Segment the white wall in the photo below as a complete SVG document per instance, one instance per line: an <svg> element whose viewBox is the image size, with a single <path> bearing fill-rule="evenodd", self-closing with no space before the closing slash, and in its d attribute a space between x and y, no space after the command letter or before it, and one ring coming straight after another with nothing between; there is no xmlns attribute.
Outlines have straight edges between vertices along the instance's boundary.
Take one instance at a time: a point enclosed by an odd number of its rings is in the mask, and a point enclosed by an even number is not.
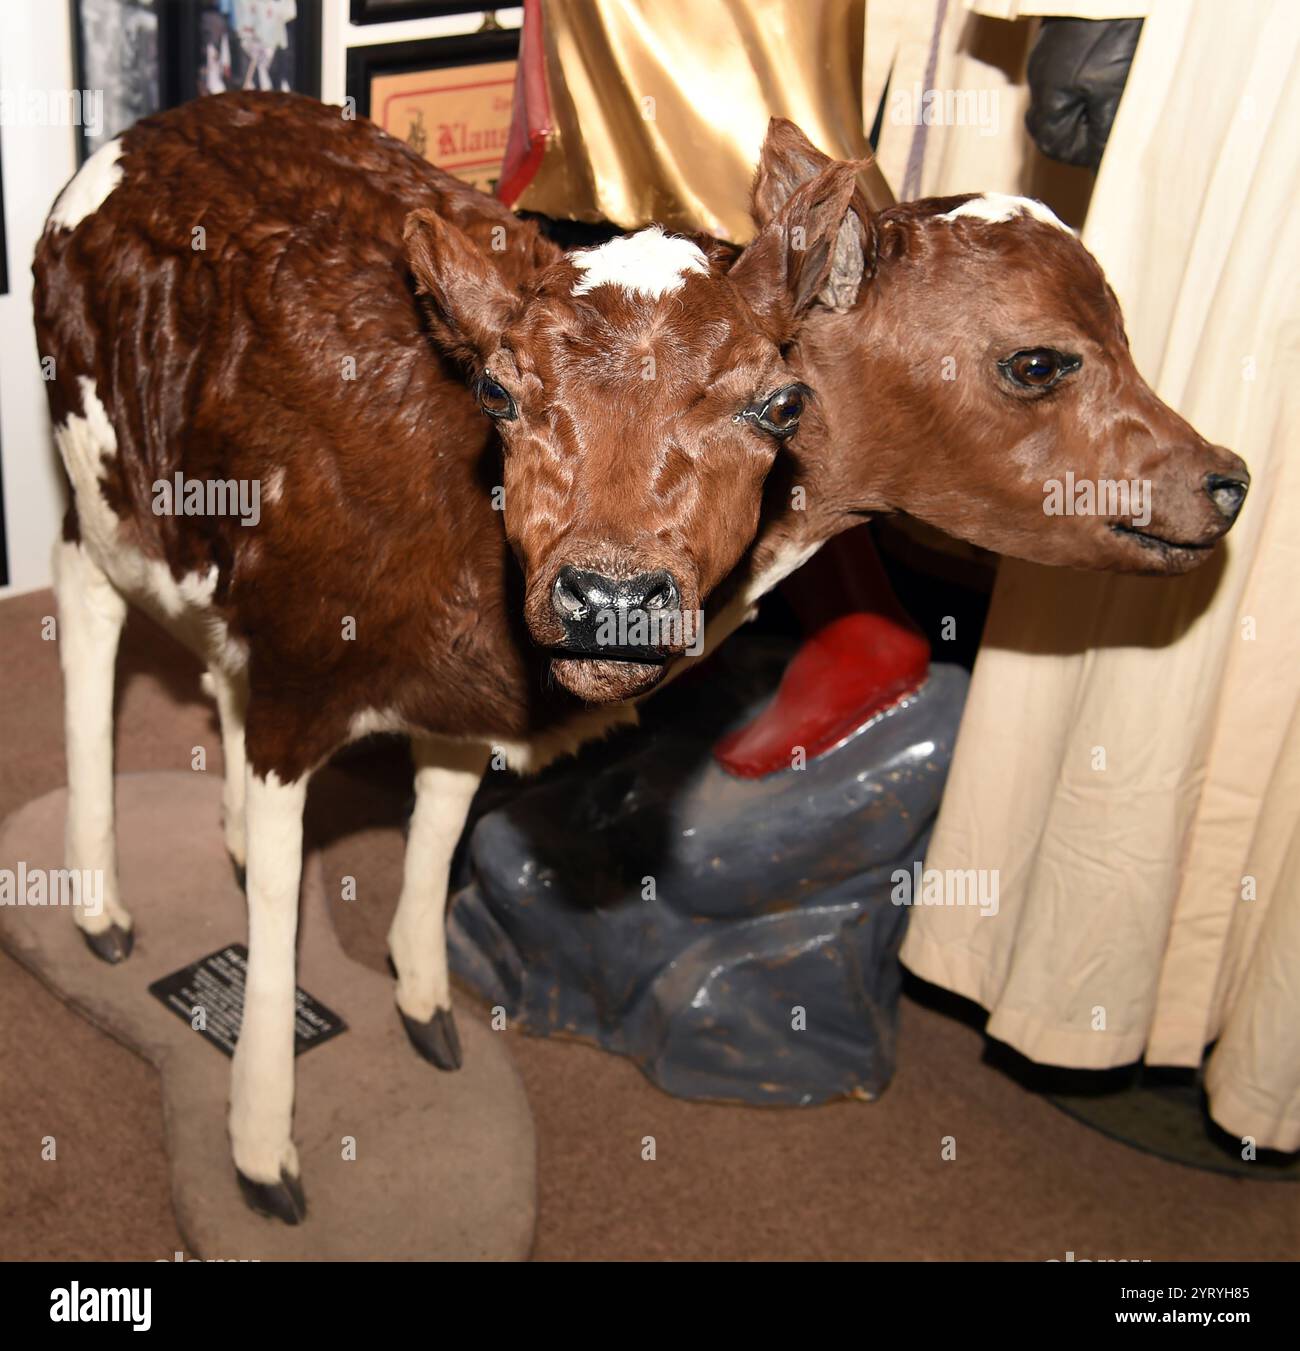
<svg viewBox="0 0 1300 1351"><path fill-rule="evenodd" d="M0 596L49 586L51 548L61 526L64 494L51 438L43 384L40 378L31 319L31 258L50 205L75 169L75 128L23 125L0 126L10 293L0 298L0 451L10 582ZM69 4L64 0L4 0L0 5L0 88L20 99L27 90L57 91L70 89L73 76ZM341 103L344 96L347 47L473 32L482 24L481 12L397 23L353 26L348 18L350 0L324 0L322 19L322 96L326 102ZM522 21L521 7L497 9L500 24L516 28Z"/></svg>
<svg viewBox="0 0 1300 1351"><path fill-rule="evenodd" d="M52 201L75 169L75 128L9 122L0 129L10 294L0 297L0 448L10 584L4 591L15 592L48 586L51 548L60 528L63 509L62 488L50 435L44 387L40 378L32 322L30 266L35 245ZM0 86L23 107L27 91L59 91L72 87L70 5L52 0L11 0L0 6Z"/></svg>

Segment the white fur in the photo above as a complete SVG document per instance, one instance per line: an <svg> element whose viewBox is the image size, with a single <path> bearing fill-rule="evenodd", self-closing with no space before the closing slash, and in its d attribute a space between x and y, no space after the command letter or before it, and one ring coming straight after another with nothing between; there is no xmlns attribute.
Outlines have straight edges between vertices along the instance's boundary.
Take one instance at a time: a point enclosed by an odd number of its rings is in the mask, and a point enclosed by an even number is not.
<svg viewBox="0 0 1300 1351"><path fill-rule="evenodd" d="M73 488L82 546L120 593L138 604L214 668L237 674L247 665L247 652L242 642L234 638L211 604L218 578L216 566L176 579L164 561L144 555L121 530L121 523L104 498L101 487L105 466L118 456L116 433L92 380L83 376L79 380L84 415L72 414L53 434Z"/></svg>
<svg viewBox="0 0 1300 1351"><path fill-rule="evenodd" d="M646 697L650 697L665 684L683 674L695 664L708 658L727 637L755 617L759 599L799 568L822 547L822 540L807 545L791 541L780 547L760 571L752 575L746 584L717 612L706 618L702 650L697 654L683 658L671 665L665 679Z"/></svg>
<svg viewBox="0 0 1300 1351"><path fill-rule="evenodd" d="M350 721L348 731L348 739L349 743L377 733L400 733L410 731L409 726L399 714L392 710L376 709L365 709L354 715Z"/></svg>
<svg viewBox="0 0 1300 1351"><path fill-rule="evenodd" d="M302 856L303 814L309 775L286 785L272 772L264 780L250 770L247 775L249 957L241 1028L233 1062L229 1123L234 1160L241 1173L257 1182L278 1183L282 1170L296 1177L300 1169L292 1135L296 963L295 952Z"/></svg>
<svg viewBox="0 0 1300 1351"><path fill-rule="evenodd" d="M59 611L59 654L64 680L65 736L69 787L64 856L67 867L102 872L104 904L94 917L78 906L73 917L86 932L101 933L115 924L129 931L132 919L120 904L116 861L113 776L113 708L115 656L126 612L125 602L81 545L60 541L54 557Z"/></svg>
<svg viewBox="0 0 1300 1351"><path fill-rule="evenodd" d="M752 605L781 582L800 568L821 548L824 541L819 540L809 544L800 544L796 542L789 542L781 546L758 574L750 579L742 592L745 605Z"/></svg>
<svg viewBox="0 0 1300 1351"><path fill-rule="evenodd" d="M935 219L951 221L961 218L972 218L987 222L1005 222L1022 213L1047 224L1055 226L1071 234L1075 233L1043 203L1035 199L1003 193L989 192L973 198Z"/></svg>
<svg viewBox="0 0 1300 1351"><path fill-rule="evenodd" d="M122 142L116 137L95 151L63 190L49 214L48 225L67 230L74 230L80 222L97 210L121 181L123 174L119 161L122 151Z"/></svg>
<svg viewBox="0 0 1300 1351"><path fill-rule="evenodd" d="M619 286L628 294L657 298L681 289L688 273L707 274L709 269L704 253L690 240L665 234L659 226L652 226L633 235L616 237L597 247L572 253L570 259L584 274L573 288L572 295L582 295L601 285Z"/></svg>
<svg viewBox="0 0 1300 1351"><path fill-rule="evenodd" d="M387 940L398 978L396 1000L403 1013L419 1022L428 1022L437 1010L450 1008L450 996L445 929L445 915L451 861L490 753L490 747L415 737L411 747L416 766L416 802L408 833L401 894Z"/></svg>
<svg viewBox="0 0 1300 1351"><path fill-rule="evenodd" d="M589 742L602 739L620 727L636 726L640 718L633 703L620 702L583 709L570 718L525 741L487 737L483 738L491 743L493 750L502 752L508 767L521 774L537 773L555 760L573 754Z"/></svg>
<svg viewBox="0 0 1300 1351"><path fill-rule="evenodd" d="M227 849L236 865L243 867L247 864L245 719L248 695L247 680L243 674L231 675L220 669L212 669L207 674L206 681L217 703L222 737L224 769L222 821Z"/></svg>

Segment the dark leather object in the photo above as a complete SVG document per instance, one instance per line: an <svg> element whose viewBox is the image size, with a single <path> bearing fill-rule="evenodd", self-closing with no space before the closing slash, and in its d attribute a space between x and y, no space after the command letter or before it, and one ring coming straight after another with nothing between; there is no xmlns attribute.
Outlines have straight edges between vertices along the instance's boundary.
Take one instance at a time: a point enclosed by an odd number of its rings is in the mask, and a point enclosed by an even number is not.
<svg viewBox="0 0 1300 1351"><path fill-rule="evenodd" d="M1047 156L1071 164L1096 168L1100 162L1142 29L1142 19L1103 20L1044 19L1027 67L1032 100L1026 116L1026 127L1040 150Z"/></svg>

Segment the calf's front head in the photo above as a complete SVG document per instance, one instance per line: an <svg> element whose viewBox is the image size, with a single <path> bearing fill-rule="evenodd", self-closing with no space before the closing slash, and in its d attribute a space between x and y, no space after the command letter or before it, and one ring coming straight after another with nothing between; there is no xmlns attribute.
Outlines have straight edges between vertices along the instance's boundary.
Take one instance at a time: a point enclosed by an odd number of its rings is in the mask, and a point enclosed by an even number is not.
<svg viewBox="0 0 1300 1351"><path fill-rule="evenodd" d="M1245 464L1228 449L1210 444L1153 392L1134 365L1118 304L1095 259L1042 203L992 194L926 200L886 209L871 218L863 278L856 304L841 314L815 310L803 328L798 363L819 394L831 435L828 447L806 446L815 461L819 487L841 513L902 510L989 550L1052 565L1159 574L1182 573L1202 562L1237 517L1250 481ZM778 208L785 193L830 162L789 123L772 124L756 184L755 212L760 223Z"/></svg>
<svg viewBox="0 0 1300 1351"><path fill-rule="evenodd" d="M656 684L669 657L692 647L705 598L751 545L757 528L764 481L780 446L793 441L812 394L784 360L783 348L828 278L833 238L853 193L854 165L830 165L789 196L739 263L728 270L724 255L652 229L542 262L524 278L508 277L471 238L433 212L413 212L406 229L413 274L433 303L435 334L466 365L481 407L497 424L503 447L504 529L525 576L524 616L534 641L552 652L551 671L558 684L591 703L627 698Z"/></svg>

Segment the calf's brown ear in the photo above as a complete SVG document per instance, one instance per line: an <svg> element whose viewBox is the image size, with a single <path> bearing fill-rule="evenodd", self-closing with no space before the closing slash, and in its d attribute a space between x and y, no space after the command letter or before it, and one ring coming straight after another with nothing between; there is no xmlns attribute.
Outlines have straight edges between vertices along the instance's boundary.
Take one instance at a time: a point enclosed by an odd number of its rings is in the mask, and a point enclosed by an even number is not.
<svg viewBox="0 0 1300 1351"><path fill-rule="evenodd" d="M496 347L501 331L508 326L519 300L518 293L505 281L502 272L467 233L429 209L411 211L404 225L404 241L418 293L431 301L430 316L436 339L452 354L464 358L485 355Z"/></svg>
<svg viewBox="0 0 1300 1351"><path fill-rule="evenodd" d="M863 278L873 275L875 268L876 240L873 213L857 179L865 173L879 180L880 206L890 201L888 190L872 161L836 162L815 147L798 126L785 118L771 118L752 187L751 213L762 239L764 231L788 217L800 192L835 168L850 167L854 183L830 248L830 265L814 297L817 302L840 313L850 309L856 301Z"/></svg>
<svg viewBox="0 0 1300 1351"><path fill-rule="evenodd" d="M827 166L799 185L779 205L729 274L778 342L791 337L802 316L816 301L840 311L849 309L856 300L865 265L863 245L868 230L854 199L857 163L827 161Z"/></svg>
<svg viewBox="0 0 1300 1351"><path fill-rule="evenodd" d="M762 146L751 192L751 216L760 228L769 223L798 188L815 177L833 163L832 159L817 148L795 123L780 117L772 117Z"/></svg>

